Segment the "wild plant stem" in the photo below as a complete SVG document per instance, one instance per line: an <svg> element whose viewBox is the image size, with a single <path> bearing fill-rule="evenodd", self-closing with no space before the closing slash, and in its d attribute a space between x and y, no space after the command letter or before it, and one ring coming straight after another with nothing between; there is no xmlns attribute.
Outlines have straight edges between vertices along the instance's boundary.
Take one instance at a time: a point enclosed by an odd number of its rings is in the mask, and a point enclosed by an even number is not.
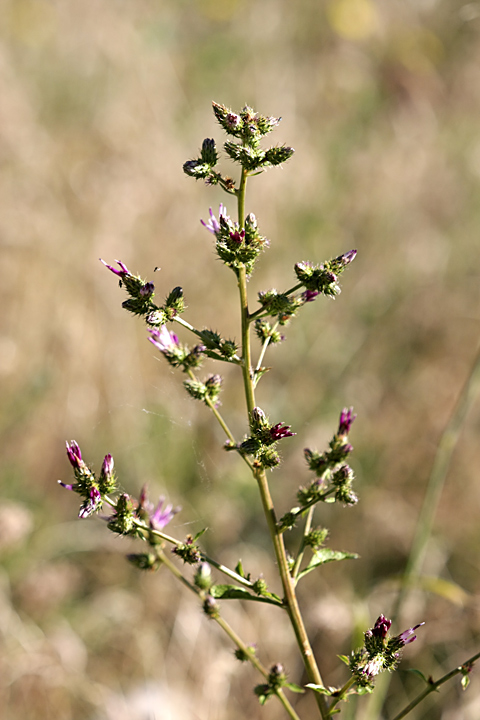
<svg viewBox="0 0 480 720"><path fill-rule="evenodd" d="M310 682L320 685L324 684L310 644L298 603L295 591L295 584L290 572L282 533L278 527L275 511L266 475L265 469L260 466L254 468L253 473L258 485L263 508L274 549L284 594L284 600ZM250 422L255 404L255 399L251 355L250 320L248 305L246 269L242 266L237 270L237 275L240 298L242 343L242 369L247 409ZM247 172L243 168L238 194L238 225L243 228L245 212L245 199ZM326 700L321 694L315 692L315 697L322 719L326 720L329 716Z"/></svg>
<svg viewBox="0 0 480 720"><path fill-rule="evenodd" d="M474 662L480 658L480 651L467 660L463 665L456 668L440 678L440 679L436 681L430 680L427 688L421 693L399 713L391 720L401 720L405 717L421 702L431 693L435 691L443 684L457 675L462 673L464 667L472 666Z"/></svg>
<svg viewBox="0 0 480 720"><path fill-rule="evenodd" d="M204 553L201 553L201 559L207 562L221 572L236 582L252 590L253 583L221 563L218 562ZM182 542L162 532L149 527L146 523L141 520L134 518L133 521L134 525L141 531L145 532L145 537L152 535L173 545L178 546L182 544ZM116 507L116 502L107 496L103 496L103 501L115 509Z"/></svg>
<svg viewBox="0 0 480 720"><path fill-rule="evenodd" d="M252 648L248 647L228 623L218 612L210 616L222 629L258 672L268 681L269 672L257 658ZM157 555L159 559L178 580L192 592L204 600L209 593L200 589L184 577L183 574L161 549L157 549ZM278 688L275 692L275 694L292 720L301 720L284 694L282 689Z"/></svg>
<svg viewBox="0 0 480 720"><path fill-rule="evenodd" d="M297 577L300 570L301 565L305 550L305 540L310 531L311 527L314 510L313 506L309 509L305 523L301 544L299 549L293 570L291 574L294 581L297 582Z"/></svg>

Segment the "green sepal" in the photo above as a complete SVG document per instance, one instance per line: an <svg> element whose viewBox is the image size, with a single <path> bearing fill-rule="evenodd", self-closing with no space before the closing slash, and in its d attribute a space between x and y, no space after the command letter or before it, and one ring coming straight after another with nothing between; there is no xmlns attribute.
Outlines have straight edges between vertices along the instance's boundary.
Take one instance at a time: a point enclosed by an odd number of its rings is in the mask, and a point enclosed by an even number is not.
<svg viewBox="0 0 480 720"><path fill-rule="evenodd" d="M332 550L328 548L319 548L314 554L306 568L299 572L298 579L299 579L321 565L334 561L339 561L347 559L356 559L360 556L358 554Z"/></svg>

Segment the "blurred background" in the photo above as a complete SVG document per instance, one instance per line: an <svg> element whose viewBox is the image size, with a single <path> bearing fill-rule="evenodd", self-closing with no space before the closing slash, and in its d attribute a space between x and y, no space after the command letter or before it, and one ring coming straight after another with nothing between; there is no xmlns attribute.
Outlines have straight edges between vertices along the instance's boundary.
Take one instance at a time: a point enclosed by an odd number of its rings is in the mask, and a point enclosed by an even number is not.
<svg viewBox="0 0 480 720"><path fill-rule="evenodd" d="M183 175L182 162L195 157L204 137L224 138L211 113L212 99L238 110L245 104L284 120L270 138L297 151L287 165L250 181L247 205L271 243L250 282L252 306L258 289L291 287L295 261L319 262L356 247L359 255L343 276L341 296L310 303L286 330L287 342L270 350L266 362L274 368L259 385L257 400L275 422L285 421L299 434L281 443L285 464L270 477L280 514L291 508L299 483L309 482L302 448L323 449L335 430L342 407L353 405L358 416L350 435L360 503L354 508L324 506L317 521L330 528L330 547L360 553L360 560L330 565L302 581L301 602L327 684L343 684L348 673L335 655L350 652L379 614L391 611L439 441L474 361L480 328L480 3L457 0L136 0L0 0L0 187L1 299L0 706L5 720L236 720L281 717L281 708L273 700L260 709L251 689L260 681L252 669L235 661L230 644L168 573L142 574L124 560L131 543L108 533L102 520L77 521L78 497L56 485L72 479L64 442L75 438L94 469L110 451L123 488L135 494L146 481L152 496L164 495L184 508L169 527L177 538L209 526L204 542L209 553L234 566L241 556L246 569L277 588L271 549L252 482L238 458L221 450L224 438L205 407L185 396L180 373L173 373L146 338L145 325L121 309L124 293L98 259L123 261L131 271L154 281L160 300L176 285L184 287L188 322L239 338L235 276L215 259L211 237L199 224L226 196ZM479 650L480 402L475 402L465 419L444 487L423 571L427 579L410 597L396 631L427 621L394 677L384 718L392 717L423 687L408 666L439 678ZM305 682L289 628L267 608L223 603L225 616L257 650L264 664L284 663L292 681ZM408 717L432 720L479 720L480 684L476 670L466 694L456 678ZM227 367L222 411L240 438L246 429L238 374ZM342 717L374 720L365 697L343 709ZM314 716L310 697L296 697L301 717ZM224 160L224 173L236 171Z"/></svg>

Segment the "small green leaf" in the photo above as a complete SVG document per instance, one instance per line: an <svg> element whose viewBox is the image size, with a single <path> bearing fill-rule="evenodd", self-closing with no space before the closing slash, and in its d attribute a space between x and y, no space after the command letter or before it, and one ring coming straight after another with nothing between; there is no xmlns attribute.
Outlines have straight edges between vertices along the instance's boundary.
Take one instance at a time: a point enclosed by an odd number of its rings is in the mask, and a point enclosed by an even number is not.
<svg viewBox="0 0 480 720"><path fill-rule="evenodd" d="M428 685L432 684L430 682L420 670L414 668L410 668L404 671L414 674L424 681L427 685Z"/></svg>
<svg viewBox="0 0 480 720"><path fill-rule="evenodd" d="M194 536L193 540L193 544L194 543L206 532L208 528L205 528L201 530Z"/></svg>
<svg viewBox="0 0 480 720"><path fill-rule="evenodd" d="M294 683L286 682L284 686L290 690L295 693L302 694L306 691L303 688L299 686Z"/></svg>
<svg viewBox="0 0 480 720"><path fill-rule="evenodd" d="M239 575L244 578L246 577L245 575L243 566L242 561L240 558L235 568L235 572Z"/></svg>
<svg viewBox="0 0 480 720"><path fill-rule="evenodd" d="M314 690L314 691L324 695L331 696L333 691L321 685L317 685L313 683L309 683L304 687Z"/></svg>
<svg viewBox="0 0 480 720"><path fill-rule="evenodd" d="M350 659L348 656L342 655L338 655L337 657L344 663L348 666L350 666Z"/></svg>
<svg viewBox="0 0 480 720"><path fill-rule="evenodd" d="M467 688L470 682L470 677L466 674L465 673L462 677L461 682L462 689L465 691Z"/></svg>
<svg viewBox="0 0 480 720"><path fill-rule="evenodd" d="M209 591L211 596L217 599L236 599L262 602L277 605L281 605L281 601L272 597L256 596L252 594L244 588L238 586L225 584L218 584L212 586Z"/></svg>
<svg viewBox="0 0 480 720"><path fill-rule="evenodd" d="M328 548L320 548L316 550L306 568L299 572L298 579L299 579L321 565L334 561L339 561L347 559L357 559L359 554L332 550Z"/></svg>

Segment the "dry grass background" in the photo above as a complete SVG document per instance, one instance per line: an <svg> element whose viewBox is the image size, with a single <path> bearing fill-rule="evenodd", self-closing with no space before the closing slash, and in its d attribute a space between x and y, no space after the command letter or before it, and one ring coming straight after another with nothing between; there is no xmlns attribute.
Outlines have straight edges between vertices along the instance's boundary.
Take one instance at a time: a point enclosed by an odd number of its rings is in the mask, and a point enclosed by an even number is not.
<svg viewBox="0 0 480 720"><path fill-rule="evenodd" d="M280 717L274 701L261 710L250 690L258 678L233 658L230 646L167 574L141 575L124 561L127 543L109 536L100 521L76 521L76 498L54 484L71 476L63 442L74 437L98 469L105 452L113 453L121 482L132 493L147 481L153 494L164 492L184 509L172 525L178 537L208 525L207 550L233 564L241 555L246 566L274 581L269 549L253 489L237 458L222 453L220 436L203 407L184 397L180 378L155 356L142 324L121 310L122 293L97 258L120 259L133 271L155 279L160 297L177 284L185 288L188 321L239 336L233 277L214 259L210 237L198 223L223 196L183 176L181 166L209 135L222 139L209 109L212 98L237 109L247 102L263 113L285 117L274 139L296 147L296 156L283 168L251 181L248 202L273 245L250 283L252 290L289 287L296 260L320 261L357 246L359 256L346 273L340 298L311 304L287 331L288 342L269 353L274 370L261 383L258 400L274 419L292 424L299 435L284 443L285 464L272 481L280 510L287 508L305 474L302 447L324 447L344 405L353 405L359 415L351 436L361 502L356 509L325 508L320 521L331 528L331 547L359 552L362 559L305 579L302 600L324 673L332 685L346 678L335 653L348 652L366 626L392 606L395 574L403 568L438 441L469 371L479 335L480 127L480 3L457 0L244 0L136 0L0 0L1 32L0 59L1 424L0 525L0 704L5 720L233 720ZM407 649L404 664L438 676L479 650L479 406L477 402L467 416L439 508L424 572L459 586L448 596L429 591L414 594L399 630L426 619L419 641ZM299 680L300 667L288 628L273 622L271 612L231 605L224 612L249 641L257 641L264 663L285 662L292 679ZM410 717L431 720L479 720L480 689L476 673L466 695L455 681ZM392 685L391 717L419 687L416 679L399 672ZM223 410L241 434L243 405L228 372ZM309 716L309 700L301 697L298 710ZM341 716L354 718L354 702Z"/></svg>

